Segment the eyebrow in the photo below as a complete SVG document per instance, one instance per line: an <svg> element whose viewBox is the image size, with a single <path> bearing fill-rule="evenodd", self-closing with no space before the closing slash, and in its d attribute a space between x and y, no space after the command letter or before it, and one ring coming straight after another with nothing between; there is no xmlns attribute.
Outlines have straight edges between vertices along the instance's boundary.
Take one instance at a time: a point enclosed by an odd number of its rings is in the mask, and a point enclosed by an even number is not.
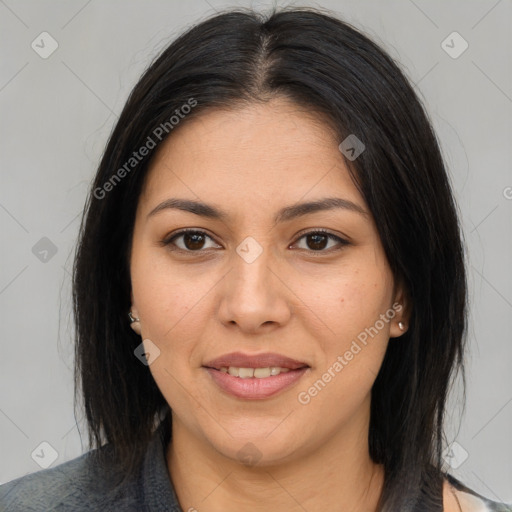
<svg viewBox="0 0 512 512"><path fill-rule="evenodd" d="M328 197L313 201L300 203L282 208L277 214L274 219L274 225L283 222L291 220L312 213L337 209L342 209L354 212L364 216L368 218L368 212L359 205L346 199L332 197ZM167 209L175 209L192 213L197 215L215 220L227 221L230 218L228 213L217 207L205 203L187 199L170 198L157 205L148 215L147 218Z"/></svg>

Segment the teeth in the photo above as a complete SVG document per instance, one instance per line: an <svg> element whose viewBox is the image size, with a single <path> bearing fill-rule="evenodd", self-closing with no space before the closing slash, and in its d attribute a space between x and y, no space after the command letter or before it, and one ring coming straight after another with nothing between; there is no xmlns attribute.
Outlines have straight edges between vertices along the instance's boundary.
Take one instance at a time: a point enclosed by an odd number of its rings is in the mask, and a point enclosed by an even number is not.
<svg viewBox="0 0 512 512"><path fill-rule="evenodd" d="M290 371L290 369L286 368L277 367L255 368L242 368L234 367L230 366L229 368L223 367L220 368L220 371L224 373L228 373L233 376L241 378L266 378L271 376L275 376Z"/></svg>
<svg viewBox="0 0 512 512"><path fill-rule="evenodd" d="M238 377L243 378L250 378L254 377L254 369L252 368L239 368L238 371Z"/></svg>
<svg viewBox="0 0 512 512"><path fill-rule="evenodd" d="M271 376L271 369L269 368L255 368L253 374L254 372L254 377L259 378L266 378Z"/></svg>

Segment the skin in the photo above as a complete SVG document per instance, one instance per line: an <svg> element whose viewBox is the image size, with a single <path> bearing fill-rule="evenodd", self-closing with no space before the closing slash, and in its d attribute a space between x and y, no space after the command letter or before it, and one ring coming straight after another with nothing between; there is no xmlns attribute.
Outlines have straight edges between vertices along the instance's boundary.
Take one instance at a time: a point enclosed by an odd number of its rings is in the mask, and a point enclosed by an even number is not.
<svg viewBox="0 0 512 512"><path fill-rule="evenodd" d="M140 319L141 336L156 345L161 352L148 368L172 410L172 440L165 455L169 472L183 511L337 510L342 502L345 512L376 510L385 472L370 459L368 448L370 392L389 343L407 330L407 307L402 291L394 282L372 217L344 209L317 212L273 226L274 214L283 207L326 197L338 197L350 200L368 212L368 208L350 178L335 137L320 119L281 98L232 110L212 110L179 126L160 148L151 165L138 203L131 256L132 313ZM236 350L248 353L276 352L306 363L311 367L296 385L275 396L261 400L243 400L226 394L218 388L202 365L213 358ZM398 301L404 306L332 380L305 406L296 397L315 383L360 334ZM230 214L226 220L215 220L171 208L147 216L158 204L172 197L200 201L217 206ZM264 251L249 265L235 250L247 236L254 238ZM347 246L327 237L324 248L315 251L315 240L302 234L322 228L350 242ZM184 227L205 231L207 236L198 242L182 236L166 247L162 242ZM258 459L254 465L242 465L239 451L249 450L247 443L254 445ZM404 332L397 327L400 320L406 324Z"/></svg>

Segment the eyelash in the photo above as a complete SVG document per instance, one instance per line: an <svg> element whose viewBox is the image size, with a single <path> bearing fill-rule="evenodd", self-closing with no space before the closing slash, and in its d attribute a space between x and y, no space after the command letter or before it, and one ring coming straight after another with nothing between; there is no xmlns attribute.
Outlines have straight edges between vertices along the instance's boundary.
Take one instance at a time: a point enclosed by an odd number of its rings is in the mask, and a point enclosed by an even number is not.
<svg viewBox="0 0 512 512"><path fill-rule="evenodd" d="M332 253L330 252L341 250L344 246L349 245L348 241L324 229L317 229L300 234L298 238L290 245L295 245L300 240L310 235L322 234L333 240L337 241L340 245L340 247L320 250L301 249L313 254ZM167 247L174 245L170 250L186 253L196 253L207 252L207 249L200 249L195 251L181 248L175 246L174 240L188 233L199 234L208 237L216 243L214 239L205 232L197 229L192 229L184 229L163 240L161 244Z"/></svg>

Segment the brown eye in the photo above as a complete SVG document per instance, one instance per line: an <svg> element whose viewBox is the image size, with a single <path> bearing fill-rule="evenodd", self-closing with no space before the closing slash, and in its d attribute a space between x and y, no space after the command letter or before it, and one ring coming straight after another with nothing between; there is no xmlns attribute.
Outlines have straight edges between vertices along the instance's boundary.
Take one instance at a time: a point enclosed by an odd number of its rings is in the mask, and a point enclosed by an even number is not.
<svg viewBox="0 0 512 512"><path fill-rule="evenodd" d="M303 234L298 240L306 239L306 247L302 247L303 249L308 250L312 252L329 252L333 248L332 246L325 250L329 243L329 241L335 241L338 245L343 246L348 244L347 241L331 233L326 231L321 230L319 231L314 231Z"/></svg>
<svg viewBox="0 0 512 512"><path fill-rule="evenodd" d="M203 231L193 230L185 230L173 235L172 237L163 242L166 245L174 245L179 250L187 252L201 252L201 250L205 248L205 243L207 239L214 240ZM175 242L180 239L182 239L180 244ZM206 247L207 249L212 247ZM219 247L216 243L217 248Z"/></svg>
<svg viewBox="0 0 512 512"><path fill-rule="evenodd" d="M194 250L201 249L204 244L205 239L204 235L197 233L186 233L182 235L184 244L186 248L190 250Z"/></svg>
<svg viewBox="0 0 512 512"><path fill-rule="evenodd" d="M177 233L162 242L163 245L168 246L173 250L185 252L205 252L204 249L219 248L221 247L213 241L211 237L203 231L189 229ZM341 248L349 243L349 242L329 232L321 230L307 232L301 236L295 244L302 239L306 240L306 247L298 247L310 252L327 253ZM210 239L215 245L209 247L205 245ZM329 242L334 242L334 246L329 246ZM339 246L337 249L336 244Z"/></svg>
<svg viewBox="0 0 512 512"><path fill-rule="evenodd" d="M311 234L306 236L307 242L308 247L314 250L320 250L325 249L328 243L329 239L328 235L322 234Z"/></svg>

